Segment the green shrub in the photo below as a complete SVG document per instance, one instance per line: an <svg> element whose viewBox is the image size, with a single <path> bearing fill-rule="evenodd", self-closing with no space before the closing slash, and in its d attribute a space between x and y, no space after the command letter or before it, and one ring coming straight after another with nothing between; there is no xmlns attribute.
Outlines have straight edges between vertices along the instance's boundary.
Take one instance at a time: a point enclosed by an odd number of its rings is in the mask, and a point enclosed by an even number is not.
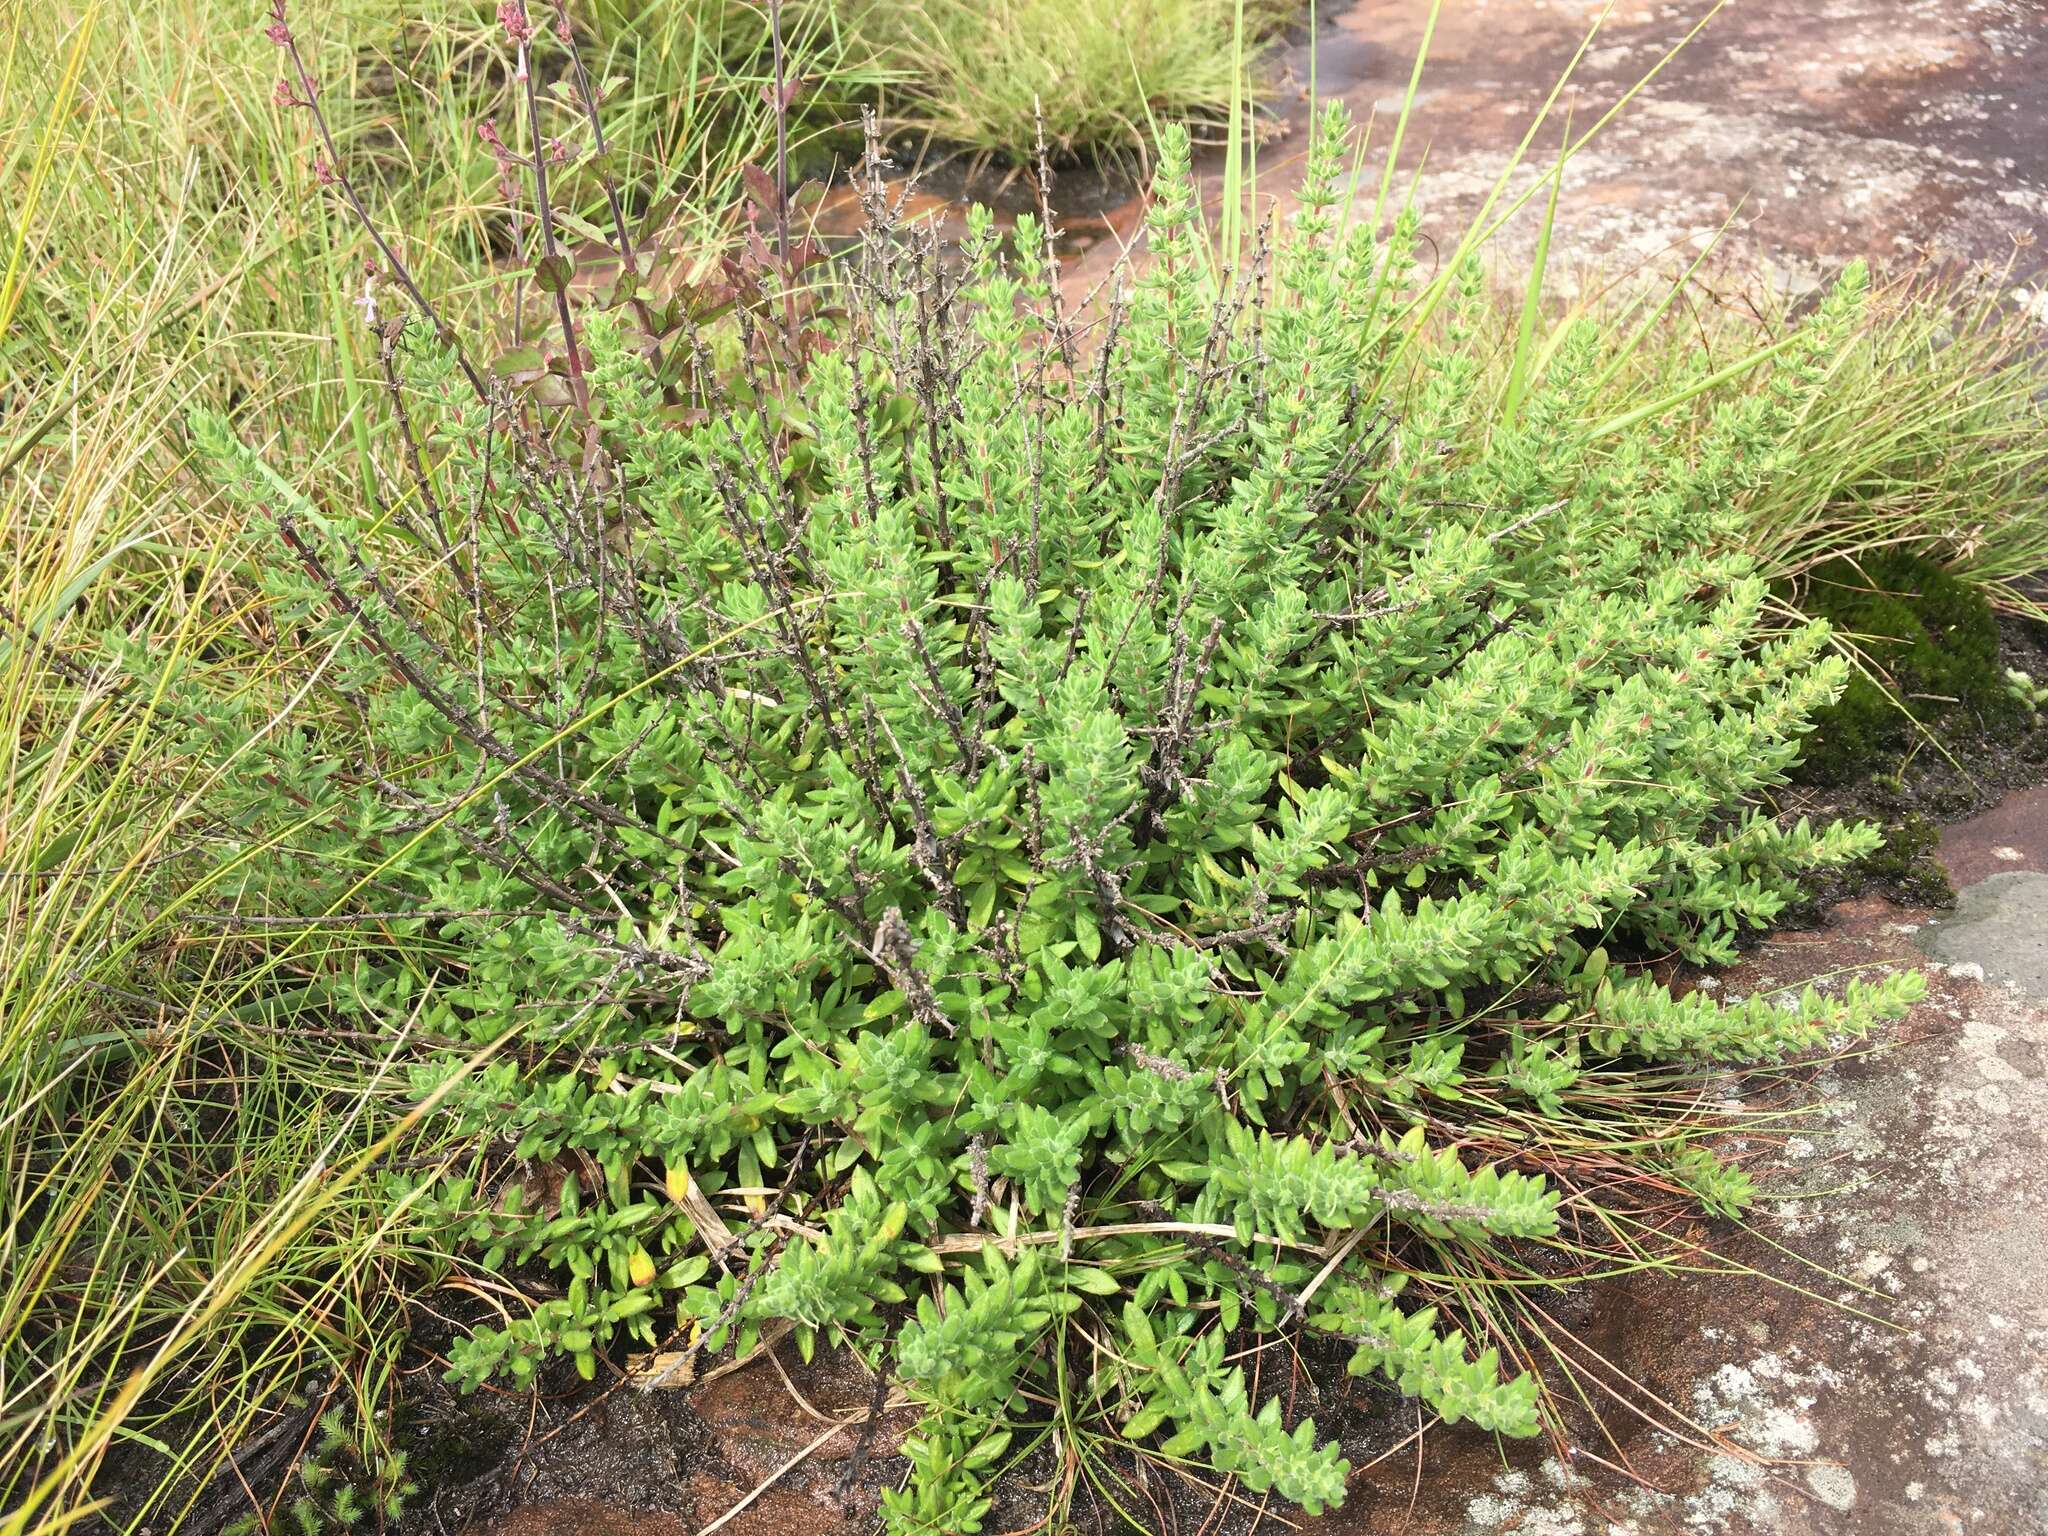
<svg viewBox="0 0 2048 1536"><path fill-rule="evenodd" d="M236 496L274 518L290 557L267 562L270 615L317 688L357 713L347 753L280 732L219 808L243 856L312 912L383 924L406 945L326 990L324 1005L387 1037L425 1095L486 1044L498 1053L444 1102L475 1153L458 1177L389 1176L392 1201L442 1214L452 1254L562 1276L563 1293L455 1348L452 1374L470 1384L568 1354L587 1375L627 1340L749 1352L771 1324L860 1351L931 1405L885 1512L894 1531L970 1531L1045 1400L1318 1509L1342 1498L1345 1463L1230 1364L1236 1330L1319 1329L1446 1419L1531 1435L1543 1410L1526 1337L1464 1333L1492 1276L1602 1243L1634 1177L1732 1210L1749 1190L1676 1122L1625 1107L1699 1065L1781 1057L1904 1008L1917 977L1731 1006L1669 991L1637 958L1728 959L1738 933L1779 913L1805 872L1870 850L1868 829L1782 824L1757 807L1845 676L1820 624L1772 632L1765 583L1720 546L1743 492L1780 470L1783 430L1856 311L1854 272L1782 359L1778 386L1728 402L1690 460L1660 459L1657 421L1598 436L1584 425L1602 344L1575 331L1510 423L1475 385L1493 308L1467 269L1443 330L1420 331L1408 311L1412 217L1385 239L1336 218L1346 130L1337 114L1318 127L1301 204L1263 282L1214 273L1200 247L1184 131L1165 135L1143 276L1086 337L1057 309L1042 229L1025 219L1009 253L977 212L956 273L922 239L871 229L834 347L797 379L756 370L679 421L603 315L589 330L599 447L560 444L501 400L470 398L451 358L411 340L415 420L446 423L387 517L318 510L211 418L197 432ZM248 724L193 676L162 683L204 752L247 745Z"/></svg>

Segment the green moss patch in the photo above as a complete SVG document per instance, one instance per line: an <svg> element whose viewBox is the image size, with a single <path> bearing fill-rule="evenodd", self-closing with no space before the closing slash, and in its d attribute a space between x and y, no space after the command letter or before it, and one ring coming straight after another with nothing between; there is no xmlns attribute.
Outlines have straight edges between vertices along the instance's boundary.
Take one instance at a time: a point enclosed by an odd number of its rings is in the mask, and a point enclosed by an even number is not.
<svg viewBox="0 0 2048 1536"><path fill-rule="evenodd" d="M1850 782L1874 770L1911 744L1915 726L1960 714L1974 729L2018 723L2019 708L2002 676L1997 620L1981 593L1933 562L1909 553L1892 551L1854 561L1836 560L1814 572L1799 602L1806 613L1829 620L1893 684L1893 693L1861 671L1853 676L1840 700L1820 713L1799 776L1807 783L1834 785Z"/></svg>

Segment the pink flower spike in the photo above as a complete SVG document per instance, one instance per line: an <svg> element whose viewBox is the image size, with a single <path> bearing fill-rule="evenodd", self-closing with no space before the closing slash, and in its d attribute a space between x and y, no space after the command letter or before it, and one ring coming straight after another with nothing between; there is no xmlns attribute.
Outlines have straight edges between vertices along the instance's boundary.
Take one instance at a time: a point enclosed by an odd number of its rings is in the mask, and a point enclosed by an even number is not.
<svg viewBox="0 0 2048 1536"><path fill-rule="evenodd" d="M316 156L313 168L317 183L322 186L334 185L338 179L330 162L323 156Z"/></svg>
<svg viewBox="0 0 2048 1536"><path fill-rule="evenodd" d="M284 20L278 19L271 22L265 29L265 36L278 47L288 47L292 41L292 35Z"/></svg>
<svg viewBox="0 0 2048 1536"><path fill-rule="evenodd" d="M522 44L530 38L533 30L523 0L501 0L498 10L498 19L510 40L516 44Z"/></svg>

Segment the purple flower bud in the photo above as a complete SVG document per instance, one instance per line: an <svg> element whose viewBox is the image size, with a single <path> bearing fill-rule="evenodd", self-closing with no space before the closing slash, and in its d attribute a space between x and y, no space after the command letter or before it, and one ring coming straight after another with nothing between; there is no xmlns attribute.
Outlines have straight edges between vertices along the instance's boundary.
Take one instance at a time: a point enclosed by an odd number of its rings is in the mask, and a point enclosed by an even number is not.
<svg viewBox="0 0 2048 1536"><path fill-rule="evenodd" d="M331 164L324 155L315 157L313 169L317 183L322 186L330 186L336 184L338 178Z"/></svg>
<svg viewBox="0 0 2048 1536"><path fill-rule="evenodd" d="M488 146L499 165L503 167L513 162L515 158L503 141L493 121L488 118L480 118L476 125L479 138Z"/></svg>
<svg viewBox="0 0 2048 1536"><path fill-rule="evenodd" d="M498 19L510 40L516 44L522 44L531 38L533 30L523 0L501 0L498 10Z"/></svg>

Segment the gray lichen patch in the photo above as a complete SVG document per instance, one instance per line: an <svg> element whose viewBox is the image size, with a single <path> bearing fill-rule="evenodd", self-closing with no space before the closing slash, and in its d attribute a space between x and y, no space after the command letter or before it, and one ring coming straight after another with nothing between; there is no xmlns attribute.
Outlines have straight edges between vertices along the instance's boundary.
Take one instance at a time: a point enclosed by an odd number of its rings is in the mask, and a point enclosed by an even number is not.
<svg viewBox="0 0 2048 1536"><path fill-rule="evenodd" d="M1995 873L1960 893L1956 910L1929 923L1920 936L1921 945L1934 958L1947 964L1952 976L2010 984L2036 1001L2048 1001L2048 875L2026 871ZM2011 1082L2022 1074L1994 1053L1980 1059L1980 1069L1989 1082Z"/></svg>

